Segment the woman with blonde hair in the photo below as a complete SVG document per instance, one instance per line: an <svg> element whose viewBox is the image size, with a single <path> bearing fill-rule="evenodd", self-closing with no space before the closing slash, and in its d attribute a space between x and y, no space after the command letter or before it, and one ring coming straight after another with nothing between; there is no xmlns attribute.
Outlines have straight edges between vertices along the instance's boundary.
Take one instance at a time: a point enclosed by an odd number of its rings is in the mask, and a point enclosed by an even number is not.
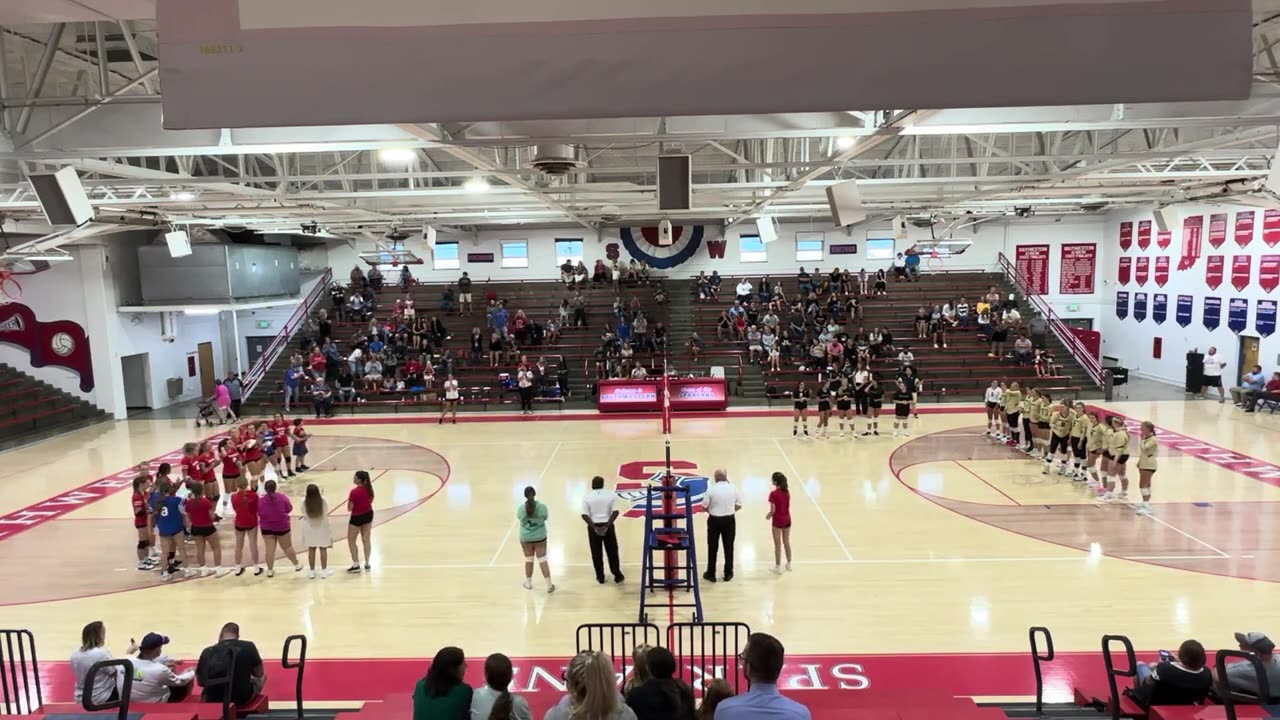
<svg viewBox="0 0 1280 720"><path fill-rule="evenodd" d="M1136 508L1136 514L1141 515L1151 515L1151 483L1157 468L1158 441L1155 428L1151 421L1144 421L1141 425L1139 458L1137 466L1139 473L1139 487L1141 499Z"/></svg>
<svg viewBox="0 0 1280 720"><path fill-rule="evenodd" d="M572 659L566 671L566 681L569 701L550 710L545 716L546 720L637 720L635 713L622 700L617 689L613 663L608 655L594 651L580 653Z"/></svg>
<svg viewBox="0 0 1280 720"><path fill-rule="evenodd" d="M632 655L632 669L623 686L623 692L624 696L636 687L642 684L651 678L647 660L648 653L653 647L647 644L641 644L634 649Z"/></svg>

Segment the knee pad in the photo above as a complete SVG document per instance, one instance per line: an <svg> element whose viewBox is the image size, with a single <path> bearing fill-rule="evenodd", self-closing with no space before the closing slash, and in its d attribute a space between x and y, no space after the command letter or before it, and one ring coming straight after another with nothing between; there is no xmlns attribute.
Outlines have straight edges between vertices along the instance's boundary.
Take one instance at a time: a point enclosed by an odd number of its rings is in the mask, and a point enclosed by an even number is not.
<svg viewBox="0 0 1280 720"><path fill-rule="evenodd" d="M538 559L539 563L543 563L547 562L547 557L544 553L544 555L541 555L537 556L537 561Z"/></svg>
<svg viewBox="0 0 1280 720"><path fill-rule="evenodd" d="M526 556L524 556L525 562L528 563L533 563L534 561L534 556L530 555Z"/></svg>

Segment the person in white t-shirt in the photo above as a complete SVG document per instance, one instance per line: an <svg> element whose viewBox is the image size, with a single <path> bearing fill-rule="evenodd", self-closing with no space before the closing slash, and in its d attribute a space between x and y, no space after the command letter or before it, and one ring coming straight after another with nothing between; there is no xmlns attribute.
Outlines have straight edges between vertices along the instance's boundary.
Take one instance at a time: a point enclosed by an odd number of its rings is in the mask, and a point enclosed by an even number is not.
<svg viewBox="0 0 1280 720"><path fill-rule="evenodd" d="M722 542L725 554L723 579L727 582L732 580L734 573L734 542L736 535L736 524L735 513L742 508L741 498L736 488L728 482L726 470L716 469L713 475L714 481L708 490L706 499L707 519L708 567L702 578L710 582L716 582L717 553Z"/></svg>
<svg viewBox="0 0 1280 720"><path fill-rule="evenodd" d="M1003 395L1003 388L998 380L993 380L991 384L985 391L985 401L987 413L987 430L984 434L991 436L998 436L1003 426L1001 419L1001 403Z"/></svg>
<svg viewBox="0 0 1280 720"><path fill-rule="evenodd" d="M452 416L452 423L456 425L456 418L457 406L460 399L459 384L450 371L447 376L442 386L443 394L443 398L441 414L438 420L438 424L442 424L447 414Z"/></svg>
<svg viewBox="0 0 1280 720"><path fill-rule="evenodd" d="M112 659L111 652L105 648L105 624L101 621L93 621L82 628L82 645L70 656L70 664L75 680L73 699L78 704L82 703L89 670L94 664ZM98 673L91 691L91 699L99 705L119 699L119 668L114 667Z"/></svg>
<svg viewBox="0 0 1280 720"><path fill-rule="evenodd" d="M1217 353L1216 347L1210 346L1204 358L1203 378L1198 398L1205 399L1208 388L1213 387L1217 388L1220 403L1225 403L1225 396L1222 383L1222 374L1228 363Z"/></svg>
<svg viewBox="0 0 1280 720"><path fill-rule="evenodd" d="M191 692L195 675L194 669L189 669L181 673L175 673L172 667L173 661L161 656L163 646L169 642L169 638L157 633L149 633L141 640L137 657L133 662L134 668L131 698L133 702L146 703L175 703L184 701Z"/></svg>

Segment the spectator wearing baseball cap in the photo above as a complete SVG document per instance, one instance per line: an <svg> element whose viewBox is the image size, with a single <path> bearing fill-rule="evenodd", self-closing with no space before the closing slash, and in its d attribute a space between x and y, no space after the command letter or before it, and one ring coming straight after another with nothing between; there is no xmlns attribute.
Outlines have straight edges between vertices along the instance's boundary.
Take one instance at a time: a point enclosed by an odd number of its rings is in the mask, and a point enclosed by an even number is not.
<svg viewBox="0 0 1280 720"><path fill-rule="evenodd" d="M138 645L138 653L133 663L132 701L142 703L171 703L182 702L190 694L195 675L194 670L188 670L178 674L173 671L176 662L162 656L162 648L170 642L168 637L153 632L146 634Z"/></svg>
<svg viewBox="0 0 1280 720"><path fill-rule="evenodd" d="M1234 636L1241 651L1254 653L1265 671L1268 682L1270 695L1269 702L1280 702L1280 663L1280 659L1274 655L1275 645L1263 632L1236 632ZM1239 661L1226 666L1226 681L1229 688L1233 693L1239 693L1257 697L1259 692L1256 672L1252 664L1246 661Z"/></svg>

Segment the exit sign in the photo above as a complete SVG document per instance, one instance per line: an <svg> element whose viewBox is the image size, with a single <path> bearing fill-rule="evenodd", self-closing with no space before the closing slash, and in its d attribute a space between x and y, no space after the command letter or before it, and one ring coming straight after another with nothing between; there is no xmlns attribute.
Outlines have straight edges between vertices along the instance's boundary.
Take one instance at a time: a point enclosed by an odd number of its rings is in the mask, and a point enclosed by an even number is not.
<svg viewBox="0 0 1280 720"><path fill-rule="evenodd" d="M1065 309L1069 312L1078 312L1080 308L1079 304L1068 304Z"/></svg>
<svg viewBox="0 0 1280 720"><path fill-rule="evenodd" d="M270 328L272 322L265 320L261 320L257 322L257 327L260 329L265 329Z"/></svg>

